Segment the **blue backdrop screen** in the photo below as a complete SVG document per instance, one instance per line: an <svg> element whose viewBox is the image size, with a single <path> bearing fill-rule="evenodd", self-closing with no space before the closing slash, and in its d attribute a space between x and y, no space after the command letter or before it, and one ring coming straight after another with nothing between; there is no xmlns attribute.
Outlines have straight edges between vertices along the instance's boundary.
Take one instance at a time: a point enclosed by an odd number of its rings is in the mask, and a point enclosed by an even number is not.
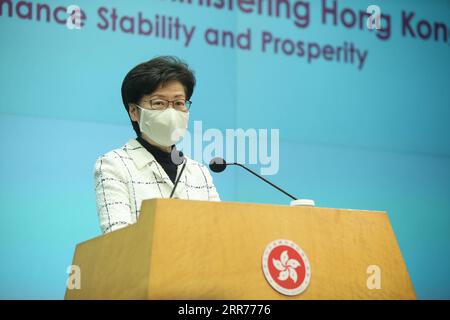
<svg viewBox="0 0 450 320"><path fill-rule="evenodd" d="M269 178L296 195L316 200L317 206L387 211L418 297L423 299L450 298L450 92L449 88L450 2L444 0L348 1L239 1L235 0L187 1L152 0L144 1L83 1L4 1L0 2L1 83L0 134L2 150L0 196L0 298L63 299L67 272L76 244L101 234L96 213L93 179L93 165L98 156L127 142L134 134L121 100L120 87L125 74L135 65L159 55L176 55L190 64L198 80L190 116L190 130L201 139L187 151L190 156L207 164L209 160L206 148L215 136L226 137L227 129L255 130L260 137L266 132L270 143L265 154L259 148L259 156L248 165L254 169L273 166ZM213 176L222 199L228 201L288 204L289 199L240 170L232 168L225 173ZM216 143L230 158L234 147L216 139ZM75 7L81 9L70 19Z"/></svg>

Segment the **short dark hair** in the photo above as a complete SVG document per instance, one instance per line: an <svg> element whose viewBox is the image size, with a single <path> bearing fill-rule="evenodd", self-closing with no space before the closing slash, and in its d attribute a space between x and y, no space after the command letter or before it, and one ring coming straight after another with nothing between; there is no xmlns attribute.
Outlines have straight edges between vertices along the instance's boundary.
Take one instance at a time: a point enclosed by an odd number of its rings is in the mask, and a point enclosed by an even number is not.
<svg viewBox="0 0 450 320"><path fill-rule="evenodd" d="M185 62L174 56L160 56L138 65L129 71L125 77L122 83L121 91L123 103L128 115L129 115L129 103L138 104L141 98L145 95L152 93L162 86L171 81L177 81L181 83L185 89L186 99L190 99L193 93L196 82L194 73ZM138 122L132 121L130 117L133 128L138 136L140 136L140 131Z"/></svg>

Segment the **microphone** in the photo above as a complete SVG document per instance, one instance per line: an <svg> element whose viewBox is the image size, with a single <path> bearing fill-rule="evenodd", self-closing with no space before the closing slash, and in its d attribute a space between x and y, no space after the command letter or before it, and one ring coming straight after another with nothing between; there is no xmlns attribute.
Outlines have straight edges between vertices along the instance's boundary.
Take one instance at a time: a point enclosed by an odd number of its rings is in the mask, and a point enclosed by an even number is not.
<svg viewBox="0 0 450 320"><path fill-rule="evenodd" d="M234 165L239 166L243 168L264 181L294 200L298 200L296 197L288 193L268 180L258 174L245 166L241 164L237 163L226 163L226 162L223 158L217 157L213 158L210 162L209 167L213 172L219 173L225 170L228 165Z"/></svg>
<svg viewBox="0 0 450 320"><path fill-rule="evenodd" d="M180 179L185 168L187 162L182 151L179 151L174 148L171 155L172 161L174 163L179 166L182 162L183 164L183 165L178 176L175 181L174 186L172 190L169 198L172 198Z"/></svg>

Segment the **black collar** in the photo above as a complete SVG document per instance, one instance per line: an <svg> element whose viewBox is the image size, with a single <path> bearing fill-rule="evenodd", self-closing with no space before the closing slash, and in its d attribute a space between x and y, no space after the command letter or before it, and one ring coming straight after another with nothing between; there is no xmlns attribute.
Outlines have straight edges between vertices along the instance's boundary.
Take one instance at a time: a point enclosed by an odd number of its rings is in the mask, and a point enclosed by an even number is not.
<svg viewBox="0 0 450 320"><path fill-rule="evenodd" d="M152 145L145 140L141 137L137 137L136 139L147 151L153 155L157 162L161 163L174 164L171 156L172 152L166 152ZM175 147L175 145L171 145L172 151Z"/></svg>

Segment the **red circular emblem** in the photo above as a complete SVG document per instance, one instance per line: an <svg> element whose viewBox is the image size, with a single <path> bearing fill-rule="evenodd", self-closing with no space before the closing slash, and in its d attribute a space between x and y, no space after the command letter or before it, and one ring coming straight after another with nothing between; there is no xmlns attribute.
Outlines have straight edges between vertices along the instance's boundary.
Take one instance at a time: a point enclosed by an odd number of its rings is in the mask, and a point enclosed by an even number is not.
<svg viewBox="0 0 450 320"><path fill-rule="evenodd" d="M300 294L306 289L309 284L311 275L311 270L308 258L301 248L290 240L279 239L272 242L267 246L263 254L262 265L265 277L269 284L277 291L285 295L291 296Z"/></svg>

